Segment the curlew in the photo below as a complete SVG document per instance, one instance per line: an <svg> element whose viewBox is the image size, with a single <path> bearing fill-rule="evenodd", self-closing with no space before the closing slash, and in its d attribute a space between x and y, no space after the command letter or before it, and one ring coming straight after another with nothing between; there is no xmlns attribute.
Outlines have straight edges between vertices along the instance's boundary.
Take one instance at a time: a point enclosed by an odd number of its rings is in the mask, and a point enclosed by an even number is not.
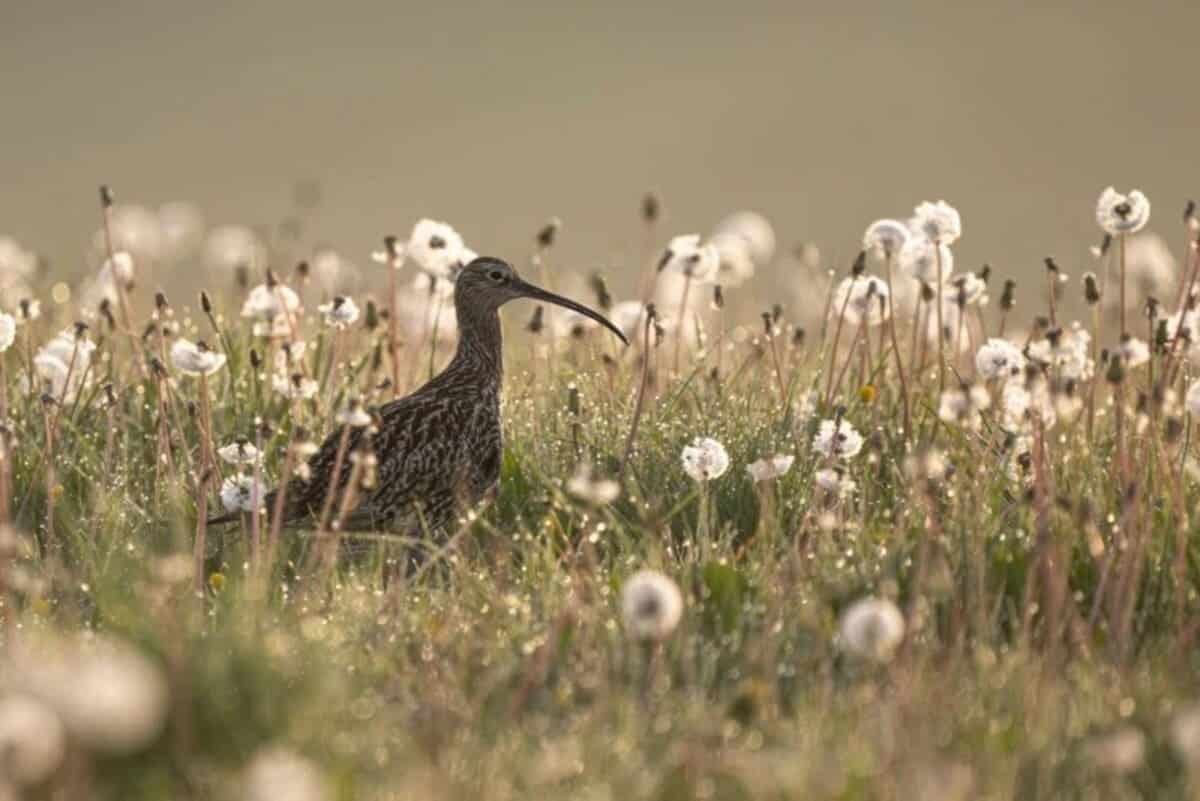
<svg viewBox="0 0 1200 801"><path fill-rule="evenodd" d="M467 265L456 278L454 298L460 337L454 358L443 371L413 393L378 407L373 427L337 427L309 460L309 478L289 485L281 518L285 524L319 520L329 513L330 498L341 499L354 470L350 454L368 449L375 455L375 480L370 489L362 490L352 508L340 511L341 531L390 531L416 535L426 531L442 531L463 511L478 503L498 484L502 455L502 429L500 410L502 375L502 336L498 309L511 300L527 298L564 307L597 321L628 343L619 329L594 310L522 280L510 265L499 259L480 256ZM277 499L274 492L268 494L263 507L274 511ZM227 515L210 522L227 522L238 515Z"/></svg>

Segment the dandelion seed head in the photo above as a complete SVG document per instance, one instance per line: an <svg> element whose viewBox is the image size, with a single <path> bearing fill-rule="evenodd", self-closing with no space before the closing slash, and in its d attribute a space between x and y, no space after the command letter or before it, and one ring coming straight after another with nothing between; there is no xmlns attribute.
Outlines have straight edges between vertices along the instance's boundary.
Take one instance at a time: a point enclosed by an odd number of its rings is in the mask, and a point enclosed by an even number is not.
<svg viewBox="0 0 1200 801"><path fill-rule="evenodd" d="M407 254L421 270L444 279L451 279L462 263L464 244L462 237L448 224L426 218L418 221L412 230L406 249Z"/></svg>
<svg viewBox="0 0 1200 801"><path fill-rule="evenodd" d="M179 337L172 345L170 352L170 358L173 366L178 370L188 375L199 376L212 375L227 363L225 354L212 350L203 343L195 343Z"/></svg>
<svg viewBox="0 0 1200 801"><path fill-rule="evenodd" d="M746 468L748 473L754 482L761 482L775 480L788 473L794 463L795 455L785 454L779 454L751 462Z"/></svg>
<svg viewBox="0 0 1200 801"><path fill-rule="evenodd" d="M574 497L591 505L600 506L612 503L619 497L621 488L618 482L611 479L597 478L592 467L586 464L581 464L566 485L567 492Z"/></svg>
<svg viewBox="0 0 1200 801"><path fill-rule="evenodd" d="M324 318L327 324L335 327L342 328L352 325L359 319L360 313L359 308L352 298L343 296L338 296L328 303L318 306L318 310Z"/></svg>
<svg viewBox="0 0 1200 801"><path fill-rule="evenodd" d="M977 350L975 362L978 373L985 379L1006 379L1020 375L1024 370L1026 361L1021 351L1017 346L1005 339L991 338Z"/></svg>
<svg viewBox="0 0 1200 801"><path fill-rule="evenodd" d="M651 570L641 570L627 579L622 588L622 615L626 632L631 638L641 641L661 641L670 636L679 624L683 609L683 598L678 586L672 579L659 572Z"/></svg>
<svg viewBox="0 0 1200 801"><path fill-rule="evenodd" d="M327 801L332 798L324 778L314 763L287 748L272 746L261 749L253 755L244 772L242 797L247 801Z"/></svg>
<svg viewBox="0 0 1200 801"><path fill-rule="evenodd" d="M890 661L905 634L905 621L900 611L891 600L876 598L865 598L852 603L843 613L840 620L837 644L842 650L868 660L881 663Z"/></svg>
<svg viewBox="0 0 1200 801"><path fill-rule="evenodd" d="M813 477L817 486L822 490L839 499L843 500L850 497L857 490L857 483L851 478L846 470L838 465L817 470Z"/></svg>
<svg viewBox="0 0 1200 801"><path fill-rule="evenodd" d="M1146 225L1150 216L1150 203L1142 192L1134 190L1127 194L1120 193L1110 186L1101 193L1096 205L1096 220L1101 229L1113 236L1135 233Z"/></svg>
<svg viewBox="0 0 1200 801"><path fill-rule="evenodd" d="M891 219L880 219L871 224L865 231L862 244L864 250L871 254L884 259L890 259L898 256L912 236L910 229L905 223Z"/></svg>
<svg viewBox="0 0 1200 801"><path fill-rule="evenodd" d="M224 479L220 491L220 499L225 510L230 513L241 512L249 513L261 508L265 493L265 489L261 482L256 481L254 477L248 474L239 473Z"/></svg>
<svg viewBox="0 0 1200 801"><path fill-rule="evenodd" d="M834 420L828 419L821 422L813 442L813 448L824 457L832 459L846 460L851 459L860 452L864 444L864 438L850 423L843 419Z"/></svg>
<svg viewBox="0 0 1200 801"><path fill-rule="evenodd" d="M740 211L727 216L715 227L712 238L714 242L720 237L732 236L742 240L753 266L767 266L774 257L776 249L776 236L773 226L763 215L753 211Z"/></svg>
<svg viewBox="0 0 1200 801"><path fill-rule="evenodd" d="M933 243L948 246L953 244L961 235L962 231L960 215L956 209L944 201L940 200L935 202L923 202L915 208L914 215L909 222L909 226L912 231Z"/></svg>
<svg viewBox="0 0 1200 801"><path fill-rule="evenodd" d="M931 240L922 236L913 236L901 248L898 261L901 271L923 284L936 285L938 278L938 256L939 250L941 255L941 273L943 282L947 281L953 272L954 264L953 251L946 245L935 246Z"/></svg>
<svg viewBox="0 0 1200 801"><path fill-rule="evenodd" d="M670 272L685 276L695 283L702 284L709 283L716 279L720 268L720 254L716 246L711 243L702 244L699 234L675 236L669 243L660 260L659 268L660 272Z"/></svg>
<svg viewBox="0 0 1200 801"><path fill-rule="evenodd" d="M212 229L205 239L203 250L203 260L209 268L225 277L233 277L238 270L254 272L264 269L268 261L266 246L258 235L248 227L240 225L225 225Z"/></svg>
<svg viewBox="0 0 1200 801"><path fill-rule="evenodd" d="M717 479L727 471L730 465L730 460L727 452L720 442L711 438L697 437L691 445L684 447L681 458L685 472L695 481L704 482Z"/></svg>

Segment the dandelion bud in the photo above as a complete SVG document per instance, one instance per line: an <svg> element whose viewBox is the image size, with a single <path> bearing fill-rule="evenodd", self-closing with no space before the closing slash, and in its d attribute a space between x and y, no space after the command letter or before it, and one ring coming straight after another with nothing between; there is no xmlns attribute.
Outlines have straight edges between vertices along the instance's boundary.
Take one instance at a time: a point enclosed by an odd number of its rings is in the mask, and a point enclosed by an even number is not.
<svg viewBox="0 0 1200 801"><path fill-rule="evenodd" d="M111 302L108 298L104 298L98 305L98 312L105 320L108 323L110 330L116 330L116 325L115 318L112 312Z"/></svg>
<svg viewBox="0 0 1200 801"><path fill-rule="evenodd" d="M268 269L266 273L266 281L265 281L267 288L272 290L278 286L279 282L273 270Z"/></svg>
<svg viewBox="0 0 1200 801"><path fill-rule="evenodd" d="M1169 417L1166 422L1165 431L1166 444L1177 444L1182 437L1184 430L1184 424L1178 417Z"/></svg>
<svg viewBox="0 0 1200 801"><path fill-rule="evenodd" d="M539 304L535 308L532 316L526 326L527 331L535 335L541 334L545 326L544 319L544 307Z"/></svg>
<svg viewBox="0 0 1200 801"><path fill-rule="evenodd" d="M1159 305L1159 301L1151 296L1146 299L1144 307L1144 313L1147 318L1152 320L1157 317Z"/></svg>
<svg viewBox="0 0 1200 801"><path fill-rule="evenodd" d="M149 359L149 365L153 374L159 377L165 377L166 373L165 366L157 356L151 356Z"/></svg>
<svg viewBox="0 0 1200 801"><path fill-rule="evenodd" d="M210 298L206 291L201 291L200 296L200 305L205 315L211 315L213 310L212 303Z"/></svg>
<svg viewBox="0 0 1200 801"><path fill-rule="evenodd" d="M772 321L776 323L782 318L783 310L783 306L780 304L773 304L771 311ZM874 288L875 284L871 284L872 288Z"/></svg>
<svg viewBox="0 0 1200 801"><path fill-rule="evenodd" d="M74 323L75 339L82 339L85 337L89 327L87 323L83 321L78 321Z"/></svg>
<svg viewBox="0 0 1200 801"><path fill-rule="evenodd" d="M1106 255L1111 247L1113 238L1112 234L1106 233L1100 246L1100 252L1101 256Z"/></svg>
<svg viewBox="0 0 1200 801"><path fill-rule="evenodd" d="M383 240L386 252L390 259L394 259L398 254L398 238L394 235L386 235Z"/></svg>
<svg viewBox="0 0 1200 801"><path fill-rule="evenodd" d="M866 266L866 251L864 250L859 252L853 263L851 271L853 276L860 276L865 272Z"/></svg>
<svg viewBox="0 0 1200 801"><path fill-rule="evenodd" d="M536 239L539 249L545 250L553 246L556 240L557 235L561 225L561 221L555 217L539 230Z"/></svg>
<svg viewBox="0 0 1200 801"><path fill-rule="evenodd" d="M1015 293L1016 281L1009 279L1005 281L1000 301L1000 308L1004 311L1010 311L1015 305Z"/></svg>
<svg viewBox="0 0 1200 801"><path fill-rule="evenodd" d="M1185 207L1183 218L1185 223L1189 223L1195 219L1197 205L1195 200L1188 200Z"/></svg>
<svg viewBox="0 0 1200 801"><path fill-rule="evenodd" d="M1044 257L1044 265L1048 272L1057 274L1059 272L1059 268L1053 257Z"/></svg>
<svg viewBox="0 0 1200 801"><path fill-rule="evenodd" d="M643 220L648 224L652 224L658 220L661 210L659 197L653 192L647 192L643 197L642 201L641 212Z"/></svg>
<svg viewBox="0 0 1200 801"><path fill-rule="evenodd" d="M723 309L725 303L723 289L721 284L714 285L713 298L713 307L718 310Z"/></svg>
<svg viewBox="0 0 1200 801"><path fill-rule="evenodd" d="M101 185L99 188L99 195L102 208L107 209L111 208L114 203L114 196L111 188L107 185Z"/></svg>
<svg viewBox="0 0 1200 801"><path fill-rule="evenodd" d="M1094 306L1100 301L1101 297L1096 275L1091 272L1084 274L1084 279L1085 301L1090 306Z"/></svg>
<svg viewBox="0 0 1200 801"><path fill-rule="evenodd" d="M977 274L979 279L985 284L989 283L992 270L991 265L985 263Z"/></svg>
<svg viewBox="0 0 1200 801"><path fill-rule="evenodd" d="M263 363L262 358L257 349L251 348L249 354L250 363L253 369L258 370L261 368Z"/></svg>
<svg viewBox="0 0 1200 801"><path fill-rule="evenodd" d="M103 389L108 406L114 406L117 402L117 398L113 384L111 382L104 385Z"/></svg>
<svg viewBox="0 0 1200 801"><path fill-rule="evenodd" d="M612 305L612 298L608 290L604 277L598 272L591 274L590 280L590 284L597 301L597 306L602 310L608 311Z"/></svg>
<svg viewBox="0 0 1200 801"><path fill-rule="evenodd" d="M186 405L186 408L189 418L195 419L198 415L198 407L197 403L193 400L189 400Z"/></svg>
<svg viewBox="0 0 1200 801"><path fill-rule="evenodd" d="M806 333L805 329L799 327L794 330L792 338L792 343L793 347L802 347L805 341Z"/></svg>
<svg viewBox="0 0 1200 801"><path fill-rule="evenodd" d="M368 300L366 304L364 324L368 331L374 331L378 326L380 322L380 317L378 308L373 300Z"/></svg>
<svg viewBox="0 0 1200 801"><path fill-rule="evenodd" d="M1124 379L1124 370L1121 363L1121 359L1117 356L1113 355L1110 359L1108 369L1106 373L1106 380L1110 383L1116 385L1120 384Z"/></svg>
<svg viewBox="0 0 1200 801"><path fill-rule="evenodd" d="M303 282L309 279L311 271L310 263L306 260L300 260L295 267L295 273L299 279Z"/></svg>
<svg viewBox="0 0 1200 801"><path fill-rule="evenodd" d="M764 332L766 336L771 337L774 335L774 323L771 314L768 312L763 312L761 316L764 324Z"/></svg>
<svg viewBox="0 0 1200 801"><path fill-rule="evenodd" d="M936 291L931 285L922 283L920 293L921 301L925 303L931 303L936 297Z"/></svg>
<svg viewBox="0 0 1200 801"><path fill-rule="evenodd" d="M1164 350L1169 340L1168 320L1165 318L1158 320L1155 336L1155 343L1156 349L1160 350Z"/></svg>

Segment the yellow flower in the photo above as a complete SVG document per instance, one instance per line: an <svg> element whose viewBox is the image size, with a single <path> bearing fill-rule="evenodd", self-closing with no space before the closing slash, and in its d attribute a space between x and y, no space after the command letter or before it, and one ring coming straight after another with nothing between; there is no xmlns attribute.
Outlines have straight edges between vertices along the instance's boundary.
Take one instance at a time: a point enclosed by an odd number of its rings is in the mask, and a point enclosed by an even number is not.
<svg viewBox="0 0 1200 801"><path fill-rule="evenodd" d="M64 486L61 484L55 484L51 490L51 498L54 500L58 500L64 494L65 490Z"/></svg>
<svg viewBox="0 0 1200 801"><path fill-rule="evenodd" d="M222 572L215 572L210 575L208 581L210 587L214 593L219 593L224 589L226 582L226 578Z"/></svg>
<svg viewBox="0 0 1200 801"><path fill-rule="evenodd" d="M869 405L875 400L877 393L876 389L872 384L868 384L861 387L858 394L861 401L865 404Z"/></svg>

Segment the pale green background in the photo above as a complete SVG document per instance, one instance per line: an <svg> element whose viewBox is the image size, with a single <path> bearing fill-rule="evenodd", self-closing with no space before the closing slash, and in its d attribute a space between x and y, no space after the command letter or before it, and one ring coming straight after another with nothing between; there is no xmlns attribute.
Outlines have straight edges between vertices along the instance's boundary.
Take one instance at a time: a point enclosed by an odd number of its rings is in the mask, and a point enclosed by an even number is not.
<svg viewBox="0 0 1200 801"><path fill-rule="evenodd" d="M95 185L111 181L123 200L155 203L180 198L199 202L212 222L275 223L288 210L294 179L315 177L326 189L318 223L322 237L362 260L382 232L405 232L413 219L426 214L452 221L478 250L523 259L533 231L551 214L566 222L559 260L581 269L630 260L640 193L653 186L666 198L668 232L705 231L723 212L749 206L769 214L785 243L814 239L843 267L866 223L881 215L904 215L917 200L945 197L961 209L965 222L959 265L991 260L1005 273L1030 271L1047 253L1076 268L1098 237L1090 209L1104 184L1142 187L1155 203L1155 226L1180 243L1179 218L1186 197L1200 194L1200 13L1195 2L1081 3L1058 9L953 2L579 4L568 2L445 4L321 2L3 2L0 48L0 230L49 255L63 275L79 273L95 217Z"/></svg>

